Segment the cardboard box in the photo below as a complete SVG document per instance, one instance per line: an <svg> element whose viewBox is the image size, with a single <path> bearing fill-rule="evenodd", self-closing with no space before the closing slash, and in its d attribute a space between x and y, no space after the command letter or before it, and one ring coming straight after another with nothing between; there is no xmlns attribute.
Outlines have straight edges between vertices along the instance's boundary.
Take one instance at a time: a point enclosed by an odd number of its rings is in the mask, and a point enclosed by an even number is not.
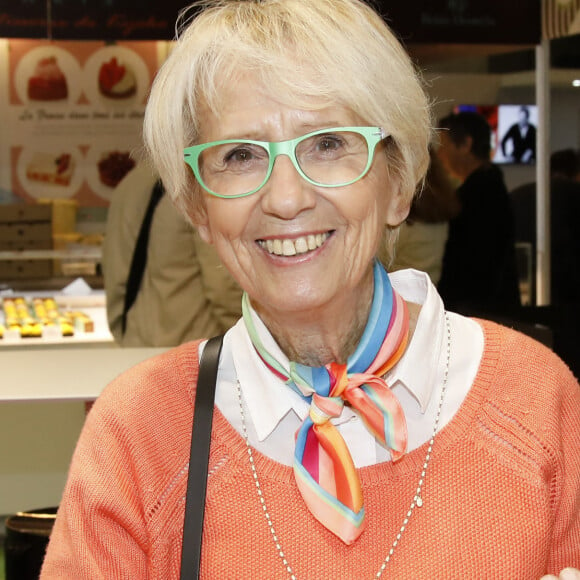
<svg viewBox="0 0 580 580"><path fill-rule="evenodd" d="M0 240L0 251L19 251L42 250L49 250L53 249L53 244L51 240L28 240L24 239L10 240Z"/></svg>
<svg viewBox="0 0 580 580"><path fill-rule="evenodd" d="M52 222L52 206L49 204L26 204L0 204L0 223L15 223Z"/></svg>
<svg viewBox="0 0 580 580"><path fill-rule="evenodd" d="M54 235L69 234L74 233L76 229L78 202L76 200L66 199L39 199L38 204L48 204L52 209L52 230Z"/></svg>
<svg viewBox="0 0 580 580"><path fill-rule="evenodd" d="M53 205L49 204L6 204L0 206L0 251L51 250L53 245L52 232ZM33 279L50 278L53 274L53 263L51 259L23 260L1 259L0 264L0 280Z"/></svg>
<svg viewBox="0 0 580 580"><path fill-rule="evenodd" d="M2 260L0 263L0 281L7 280L45 278L50 278L52 275L52 260Z"/></svg>
<svg viewBox="0 0 580 580"><path fill-rule="evenodd" d="M43 241L52 241L52 227L51 222L33 222L31 223L17 222L15 223L4 223L0 224L0 241L18 242Z"/></svg>

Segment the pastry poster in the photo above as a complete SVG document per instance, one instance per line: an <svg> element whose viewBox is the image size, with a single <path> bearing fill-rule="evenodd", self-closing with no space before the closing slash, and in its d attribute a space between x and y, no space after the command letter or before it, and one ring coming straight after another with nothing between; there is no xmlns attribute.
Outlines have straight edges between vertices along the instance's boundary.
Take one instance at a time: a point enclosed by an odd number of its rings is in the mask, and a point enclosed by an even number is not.
<svg viewBox="0 0 580 580"><path fill-rule="evenodd" d="M70 198L85 206L107 206L116 185L134 165L132 154L140 146L143 116L150 85L158 66L156 42L132 42L108 44L100 42L9 40L9 97L8 114L11 182L12 192L30 202L43 198Z"/></svg>

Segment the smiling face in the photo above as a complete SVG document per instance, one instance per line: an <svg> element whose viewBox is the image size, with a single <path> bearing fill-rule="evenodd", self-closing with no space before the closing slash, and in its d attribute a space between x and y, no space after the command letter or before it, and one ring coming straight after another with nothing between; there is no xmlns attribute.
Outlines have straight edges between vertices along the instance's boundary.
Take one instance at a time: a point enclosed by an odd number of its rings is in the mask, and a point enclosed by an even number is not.
<svg viewBox="0 0 580 580"><path fill-rule="evenodd" d="M386 160L380 144L368 175L352 185L334 188L313 186L301 177L286 156L278 156L270 179L259 191L246 197L223 199L204 193L201 217L197 217L199 232L206 241L215 245L222 261L250 297L255 308L262 314L281 323L289 317L316 316L326 312L360 312L368 307L372 293L372 262L386 224L397 225L406 217L408 209L388 173ZM268 141L280 141L294 138L321 128L367 125L351 111L341 106L318 106L307 109L295 109L278 101L247 79L241 79L222 95L224 105L215 113L207 109L201 114L199 142L241 138Z"/></svg>

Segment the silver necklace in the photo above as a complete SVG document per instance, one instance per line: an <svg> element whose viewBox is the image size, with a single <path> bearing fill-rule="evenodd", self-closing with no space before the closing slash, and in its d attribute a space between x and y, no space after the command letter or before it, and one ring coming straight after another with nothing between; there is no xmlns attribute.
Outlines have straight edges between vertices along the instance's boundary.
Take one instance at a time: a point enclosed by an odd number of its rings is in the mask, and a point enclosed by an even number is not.
<svg viewBox="0 0 580 580"><path fill-rule="evenodd" d="M446 348L446 363L440 397L433 428L415 494L401 526L394 540L388 553L374 578L380 578L392 557L413 514L415 508L421 508L424 504L422 497L422 491L434 443L440 420L442 407L447 386L449 370L451 345L451 332L448 312L444 312L447 343ZM276 532L265 501L255 464L252 449L250 445L246 425L245 415L243 407L240 381L236 381L237 394L241 417L242 434L246 444L247 453L258 498L268 525L272 539L279 557L290 579L297 580L292 568L287 559Z"/></svg>

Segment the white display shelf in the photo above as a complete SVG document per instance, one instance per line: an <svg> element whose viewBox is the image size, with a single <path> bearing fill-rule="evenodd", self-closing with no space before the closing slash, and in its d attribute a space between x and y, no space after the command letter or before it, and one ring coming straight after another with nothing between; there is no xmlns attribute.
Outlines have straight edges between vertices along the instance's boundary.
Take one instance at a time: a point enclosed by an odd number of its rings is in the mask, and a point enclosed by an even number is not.
<svg viewBox="0 0 580 580"><path fill-rule="evenodd" d="M94 290L84 295L70 295L60 292L28 292L3 294L0 298L22 296L28 299L52 296L61 311L70 310L79 310L90 316L94 323L94 332L77 332L71 337L49 336L13 339L0 339L0 368L2 372L0 383L0 402L92 401L97 398L104 387L119 374L139 362L167 350L167 348L121 348L114 341L108 327L106 315L106 299L104 291Z"/></svg>
<svg viewBox="0 0 580 580"><path fill-rule="evenodd" d="M141 361L166 351L168 348L123 348L112 345L99 347L67 349L28 349L0 351L0 367L2 371L2 380L0 384L0 403L6 402L91 401L96 399L106 385L118 375Z"/></svg>
<svg viewBox="0 0 580 580"><path fill-rule="evenodd" d="M96 262L100 262L102 258L102 248L98 246L88 246L85 248L78 248L73 250L69 249L59 250L6 250L0 251L0 261L29 260L60 259L73 261Z"/></svg>

